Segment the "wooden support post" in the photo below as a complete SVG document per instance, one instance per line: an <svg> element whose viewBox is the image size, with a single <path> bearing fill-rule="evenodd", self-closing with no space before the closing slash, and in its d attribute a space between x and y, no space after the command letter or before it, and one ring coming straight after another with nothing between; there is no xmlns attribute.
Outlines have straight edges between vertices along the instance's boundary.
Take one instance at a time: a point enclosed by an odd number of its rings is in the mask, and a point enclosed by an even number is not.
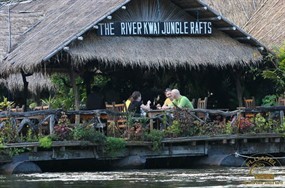
<svg viewBox="0 0 285 188"><path fill-rule="evenodd" d="M280 124L283 125L284 121L284 112L282 110L279 112L280 116Z"/></svg>
<svg viewBox="0 0 285 188"><path fill-rule="evenodd" d="M70 75L72 84L74 94L75 110L78 111L80 106L80 102L79 104L80 99L78 86L76 84L76 74L72 69L71 77ZM78 125L80 122L80 117L79 115L75 115L75 125Z"/></svg>
<svg viewBox="0 0 285 188"><path fill-rule="evenodd" d="M208 145L209 147L208 141L205 141L205 145L204 148L205 146L204 154L207 155L208 153Z"/></svg>
<svg viewBox="0 0 285 188"><path fill-rule="evenodd" d="M52 135L54 131L55 120L55 116L53 115L50 116L49 125L50 135Z"/></svg>

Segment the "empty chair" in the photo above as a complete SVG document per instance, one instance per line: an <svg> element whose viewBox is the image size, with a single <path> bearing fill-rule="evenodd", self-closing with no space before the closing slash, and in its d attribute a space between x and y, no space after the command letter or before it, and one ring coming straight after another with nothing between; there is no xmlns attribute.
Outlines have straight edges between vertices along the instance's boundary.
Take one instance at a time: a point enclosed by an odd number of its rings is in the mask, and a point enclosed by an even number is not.
<svg viewBox="0 0 285 188"><path fill-rule="evenodd" d="M24 105L22 105L22 107L17 106L14 108L9 109L13 112L24 112Z"/></svg>
<svg viewBox="0 0 285 188"><path fill-rule="evenodd" d="M105 102L105 106L107 110L114 110L114 108L113 104L114 103L110 104L107 102Z"/></svg>
<svg viewBox="0 0 285 188"><path fill-rule="evenodd" d="M197 109L206 109L207 107L207 102L208 98L206 97L203 99L199 98L197 102ZM206 120L208 116L208 114L206 113L198 112L197 115L199 118Z"/></svg>
<svg viewBox="0 0 285 188"><path fill-rule="evenodd" d="M254 108L256 107L255 98L253 97L251 98L247 98L249 99L244 98L244 102L245 108ZM248 118L253 118L255 117L255 113L253 113L247 112L246 114L245 112L245 117Z"/></svg>
<svg viewBox="0 0 285 188"><path fill-rule="evenodd" d="M112 114L108 114L108 117L107 124L109 128L110 129L123 130L127 128L127 117L125 115L121 115L117 114L118 115ZM109 104L106 102L105 101L106 109L112 111L114 113L124 113L126 108L125 103L116 104L115 102L112 102L112 104Z"/></svg>
<svg viewBox="0 0 285 188"><path fill-rule="evenodd" d="M50 108L49 105L40 105L42 106L37 106L33 109L36 110L48 110Z"/></svg>
<svg viewBox="0 0 285 188"><path fill-rule="evenodd" d="M256 106L255 102L255 98L253 97L251 98L247 98L249 99L244 98L244 102L245 108L255 108Z"/></svg>
<svg viewBox="0 0 285 188"><path fill-rule="evenodd" d="M208 108L207 107L207 102L208 98L206 97L203 99L199 98L197 102L197 108L204 109Z"/></svg>
<svg viewBox="0 0 285 188"><path fill-rule="evenodd" d="M125 128L126 126L127 121L127 117L124 115L120 115L115 117L115 122L119 128ZM113 102L113 104L112 102L114 112L118 113L122 113L125 112L126 108L126 107L125 103L121 103L117 104Z"/></svg>

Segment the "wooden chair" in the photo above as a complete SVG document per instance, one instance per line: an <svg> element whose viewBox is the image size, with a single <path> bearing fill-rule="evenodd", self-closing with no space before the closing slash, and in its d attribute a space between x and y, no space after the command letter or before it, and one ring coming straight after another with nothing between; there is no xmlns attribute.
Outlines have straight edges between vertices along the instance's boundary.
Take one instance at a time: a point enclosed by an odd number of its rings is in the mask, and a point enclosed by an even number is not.
<svg viewBox="0 0 285 188"><path fill-rule="evenodd" d="M255 98L254 97L250 98L246 99L248 98L244 98L244 102L245 108L255 108L256 106L255 102Z"/></svg>
<svg viewBox="0 0 285 188"><path fill-rule="evenodd" d="M24 105L21 106L23 107L16 106L15 108L11 108L11 112L24 112Z"/></svg>
<svg viewBox="0 0 285 188"><path fill-rule="evenodd" d="M203 100L200 98L198 99L197 104L197 108L202 109L206 109L207 107L208 96L207 98L206 96Z"/></svg>
<svg viewBox="0 0 285 188"><path fill-rule="evenodd" d="M114 108L113 104L114 103L110 104L107 102L105 102L105 106L107 110L112 110L113 112Z"/></svg>
<svg viewBox="0 0 285 188"><path fill-rule="evenodd" d="M126 128L127 118L127 117L123 115L121 116L116 116L115 118L115 122L119 128L123 129ZM123 103L117 104L113 102L113 104L112 102L114 112L120 113L124 113L126 108L126 107L125 103Z"/></svg>
<svg viewBox="0 0 285 188"><path fill-rule="evenodd" d="M207 104L208 98L206 97L203 99L199 98L197 102L197 109L205 109L207 108ZM198 112L197 115L199 118L206 120L208 116L209 115L201 112Z"/></svg>
<svg viewBox="0 0 285 188"><path fill-rule="evenodd" d="M113 123L115 123L114 116L113 116L109 114L108 115L107 122L107 126L109 126ZM107 110L114 111L114 107L113 104L114 103L110 104L107 102L105 102L106 111Z"/></svg>
<svg viewBox="0 0 285 188"><path fill-rule="evenodd" d="M47 110L51 107L48 105L40 105L42 106L37 106L33 109L36 110Z"/></svg>
<svg viewBox="0 0 285 188"><path fill-rule="evenodd" d="M122 115L123 116L109 115L108 114L107 125L110 129L116 129L121 131L127 128L127 117ZM123 113L126 108L125 103L116 104L115 102L112 102L112 104L105 102L106 109L116 113Z"/></svg>
<svg viewBox="0 0 285 188"><path fill-rule="evenodd" d="M245 108L249 108L252 109L256 108L255 98L253 97L251 98L244 98L244 102ZM247 118L251 118L255 117L255 114L253 113L245 113L245 117Z"/></svg>

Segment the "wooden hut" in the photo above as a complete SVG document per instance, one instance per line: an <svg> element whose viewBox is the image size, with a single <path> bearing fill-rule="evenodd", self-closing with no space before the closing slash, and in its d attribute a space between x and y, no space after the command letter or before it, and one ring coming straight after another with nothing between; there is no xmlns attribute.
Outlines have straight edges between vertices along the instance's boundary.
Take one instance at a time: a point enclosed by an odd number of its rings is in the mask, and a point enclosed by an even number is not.
<svg viewBox="0 0 285 188"><path fill-rule="evenodd" d="M8 51L1 63L1 72L3 76L21 72L30 73L35 72L64 71L74 73L79 71L87 64L117 66L115 65L132 66L137 65L147 67L170 67L185 66L195 68L209 65L218 67L233 66L241 66L259 62L267 48L255 39L200 0L110 0L106 1L92 0L63 0L59 1L53 0L46 1L38 0L19 4L8 10L8 15L19 14L35 14L37 18L20 37L19 42ZM162 28L166 29L168 24L170 28L169 33L164 32ZM117 29L122 32L117 33Z"/></svg>

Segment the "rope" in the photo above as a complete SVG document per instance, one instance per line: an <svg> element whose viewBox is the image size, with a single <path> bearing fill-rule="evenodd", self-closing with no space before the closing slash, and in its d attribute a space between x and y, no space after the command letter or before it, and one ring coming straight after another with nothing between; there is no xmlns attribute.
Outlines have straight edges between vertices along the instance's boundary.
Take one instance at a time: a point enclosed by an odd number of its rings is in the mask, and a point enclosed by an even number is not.
<svg viewBox="0 0 285 188"><path fill-rule="evenodd" d="M234 154L236 158L241 157L249 159L253 159L260 158L262 157L256 157L243 155L238 153L239 152L235 152ZM269 158L276 159L285 159L285 157L271 157Z"/></svg>

